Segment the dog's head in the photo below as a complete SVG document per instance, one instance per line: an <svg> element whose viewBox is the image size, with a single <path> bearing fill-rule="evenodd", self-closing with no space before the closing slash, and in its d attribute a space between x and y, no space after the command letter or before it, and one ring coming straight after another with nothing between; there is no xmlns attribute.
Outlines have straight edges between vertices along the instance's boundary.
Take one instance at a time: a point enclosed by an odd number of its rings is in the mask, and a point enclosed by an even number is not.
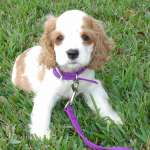
<svg viewBox="0 0 150 150"><path fill-rule="evenodd" d="M110 59L108 55L108 53L113 47L112 48L113 43L112 40L107 37L103 28L99 21L91 17L85 13L81 11L77 10L71 10L64 13L58 17L57 18L50 16L48 20L45 25L45 31L41 39L41 44L42 48L41 53L39 57L40 64L42 64L46 65L48 69L52 68L56 66L56 64L61 68L71 68L77 70L87 65L89 69L95 69L93 70L102 69L102 65Z"/></svg>

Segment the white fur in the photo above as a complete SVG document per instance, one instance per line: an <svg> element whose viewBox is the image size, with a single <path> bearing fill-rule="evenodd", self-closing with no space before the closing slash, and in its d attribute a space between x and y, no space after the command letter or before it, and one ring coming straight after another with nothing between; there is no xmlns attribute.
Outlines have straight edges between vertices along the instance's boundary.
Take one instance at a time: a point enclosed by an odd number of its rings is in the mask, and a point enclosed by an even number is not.
<svg viewBox="0 0 150 150"><path fill-rule="evenodd" d="M31 116L30 134L35 134L39 137L43 139L44 135L48 138L50 137L50 121L51 115L53 108L58 101L64 99L70 99L72 95L71 84L72 81L66 80L61 80L55 77L52 70L45 69L45 74L44 78L42 82L39 81L37 77L38 70L40 67L38 61L38 57L40 53L41 46L34 46L27 54L25 60L26 66L24 75L28 77L30 83L32 88L36 95L34 98L34 105ZM56 23L56 31L62 31L65 36L63 43L59 46L54 45L54 48L56 57L56 61L61 70L71 72L78 70L85 66L89 63L91 58L91 54L93 50L93 43L87 46L83 45L83 42L80 36L81 29L82 23L83 25L82 17L87 15L80 11L75 10L73 11L68 11L59 17ZM100 110L100 115L103 117L108 116L112 119L119 124L123 124L118 114L114 111L109 103L109 98L107 94L102 86L101 82L99 80L95 79L95 75L94 70L87 69L86 71L82 73L79 77L92 80L97 80L98 84L91 83L86 81L80 81L79 85L79 89L77 95L83 92L86 102L93 111L95 111L94 106L90 97L90 92L95 100L97 106ZM70 49L79 49L79 56L75 61L74 59L75 64L73 64L71 60L67 57L66 50ZM14 66L12 75L12 79L13 83L16 75L16 68L14 63ZM78 20L75 24L70 20L75 18Z"/></svg>

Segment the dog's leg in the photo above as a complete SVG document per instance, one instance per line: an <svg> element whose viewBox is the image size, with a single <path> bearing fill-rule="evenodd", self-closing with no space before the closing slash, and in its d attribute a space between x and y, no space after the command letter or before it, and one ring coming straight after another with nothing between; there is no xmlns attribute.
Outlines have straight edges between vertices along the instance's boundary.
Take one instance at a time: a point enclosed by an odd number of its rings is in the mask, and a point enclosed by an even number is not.
<svg viewBox="0 0 150 150"><path fill-rule="evenodd" d="M97 80L98 84L99 85L93 84L91 87L91 91L92 91L91 93L94 99L98 109L100 109L100 116L102 117L109 116L113 121L114 119L114 122L118 124L122 124L122 122L119 116L115 110L114 111L112 107L109 103L109 98L107 94L102 86L100 81ZM91 109L95 112L96 112L95 108L92 101L89 93L85 93L84 96L86 100L86 102Z"/></svg>
<svg viewBox="0 0 150 150"><path fill-rule="evenodd" d="M56 95L54 93L56 92L50 91L52 92L48 91L40 90L37 94L34 99L34 104L33 109L31 115L31 124L29 126L30 130L30 134L36 134L37 136L38 137L42 139L43 139L45 135L48 140L50 137L50 128L49 130L50 124L50 120L52 111L54 106L55 106L57 99Z"/></svg>

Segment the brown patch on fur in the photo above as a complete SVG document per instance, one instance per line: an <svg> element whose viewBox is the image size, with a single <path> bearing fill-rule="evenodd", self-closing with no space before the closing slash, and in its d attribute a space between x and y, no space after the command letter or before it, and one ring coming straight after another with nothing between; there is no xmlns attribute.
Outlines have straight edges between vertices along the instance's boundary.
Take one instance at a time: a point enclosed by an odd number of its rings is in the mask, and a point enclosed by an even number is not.
<svg viewBox="0 0 150 150"><path fill-rule="evenodd" d="M39 68L38 66L38 70L37 79L41 82L42 82L45 76L45 67L43 63Z"/></svg>
<svg viewBox="0 0 150 150"><path fill-rule="evenodd" d="M84 35L88 36L90 39L88 41L84 41L83 44L87 45L91 45L93 42L93 35L94 37L93 33L93 31L92 33L89 29L89 31L85 30L82 30L84 31L80 33L80 36L82 39Z"/></svg>
<svg viewBox="0 0 150 150"><path fill-rule="evenodd" d="M39 64L42 65L42 64L46 65L47 69L54 68L56 65L55 55L54 48L53 33L56 27L56 22L57 18L51 16L47 22L46 24L45 31L41 39L41 48L42 46L41 52L39 56Z"/></svg>
<svg viewBox="0 0 150 150"><path fill-rule="evenodd" d="M54 43L58 46L62 44L62 42L59 42L57 41L57 37L62 36L64 40L65 37L63 33L62 32L54 31L52 35L53 39L53 43Z"/></svg>
<svg viewBox="0 0 150 150"><path fill-rule="evenodd" d="M25 62L25 58L27 54L30 49L27 50L19 56L19 57L16 62L16 76L14 80L14 83L18 88L27 92L31 92L32 91L30 82L29 81L27 76L24 76L26 64Z"/></svg>
<svg viewBox="0 0 150 150"><path fill-rule="evenodd" d="M89 16L85 17L83 17L84 25L83 23L82 29L88 31L91 35L89 36L94 43L94 51L93 49L91 60L88 66L89 69L100 70L98 69L103 69L103 64L104 64L111 59L110 58L108 55L108 54L113 48L113 46L114 44L112 39L108 38L104 30L99 21Z"/></svg>

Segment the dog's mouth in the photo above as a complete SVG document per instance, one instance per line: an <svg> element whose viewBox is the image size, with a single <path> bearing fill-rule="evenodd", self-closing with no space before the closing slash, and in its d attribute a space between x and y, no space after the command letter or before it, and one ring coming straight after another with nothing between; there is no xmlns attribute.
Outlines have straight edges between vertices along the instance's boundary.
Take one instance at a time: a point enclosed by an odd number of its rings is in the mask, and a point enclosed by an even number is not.
<svg viewBox="0 0 150 150"><path fill-rule="evenodd" d="M72 62L69 64L77 64L77 62Z"/></svg>
<svg viewBox="0 0 150 150"><path fill-rule="evenodd" d="M72 60L67 63L69 64L78 64L78 62L74 60Z"/></svg>

